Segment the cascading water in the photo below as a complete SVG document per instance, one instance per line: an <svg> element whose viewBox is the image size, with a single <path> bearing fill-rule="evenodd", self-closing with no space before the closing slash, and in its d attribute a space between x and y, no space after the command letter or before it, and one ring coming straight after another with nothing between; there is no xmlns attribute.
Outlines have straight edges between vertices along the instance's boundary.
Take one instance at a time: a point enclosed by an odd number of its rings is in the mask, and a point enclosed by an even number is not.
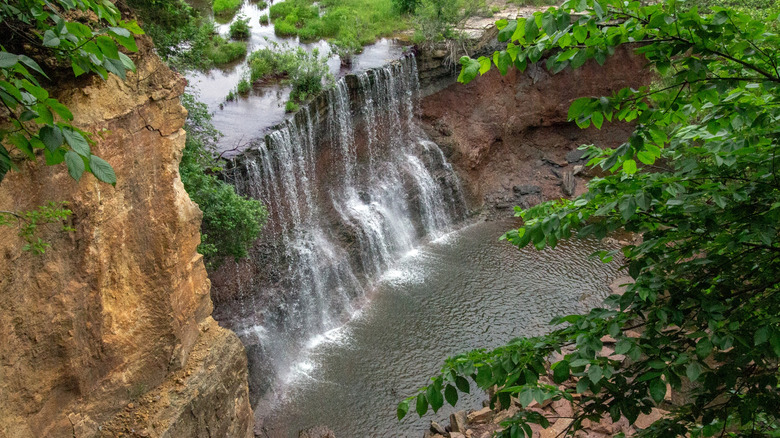
<svg viewBox="0 0 780 438"><path fill-rule="evenodd" d="M263 201L271 214L262 239L252 252L251 267L236 265L230 304L218 302L217 317L237 332L247 347L250 364L250 385L255 398L273 388L272 381L284 379L309 339L345 323L372 285L372 281L423 239L438 237L467 212L454 171L437 145L426 138L415 122L418 93L417 70L413 54L384 67L341 78L325 97L310 104L239 158L230 175L239 192Z"/></svg>

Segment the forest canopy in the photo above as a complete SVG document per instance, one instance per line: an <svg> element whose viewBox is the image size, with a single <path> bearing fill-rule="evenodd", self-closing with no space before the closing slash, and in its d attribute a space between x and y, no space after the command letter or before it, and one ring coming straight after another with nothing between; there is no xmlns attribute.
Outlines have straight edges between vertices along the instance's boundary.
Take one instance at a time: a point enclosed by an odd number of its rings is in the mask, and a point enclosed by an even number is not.
<svg viewBox="0 0 780 438"><path fill-rule="evenodd" d="M560 7L515 20L498 22L498 39L507 46L490 57L461 58L460 82L468 82L494 68L504 75L511 67L524 71L529 64L542 62L553 74L594 61L603 64L618 46L627 46L644 58L659 78L647 87L622 89L610 96L582 96L570 105L569 118L583 128L611 123L631 123L635 127L628 140L616 148L585 146L590 166L601 168L605 176L591 179L586 193L575 199L549 202L518 212L524 226L503 236L515 246L552 247L571 236L604 238L621 229L637 235L636 243L596 254L604 261L620 260L633 281L622 295L614 295L588 314L563 316L552 321L556 328L546 336L516 339L494 350L480 349L449 358L427 386L398 405L398 416L403 419L412 405L419 415L458 402L458 393L470 391L470 380L483 390L494 389L490 404L506 408L514 397L523 405L564 399L575 402L575 417L565 432L572 435L587 420L627 418L631 423L657 406L669 413L639 433L643 436L778 436L780 405L777 362L780 357L780 159L776 156L780 142L780 39L777 34L777 12L760 21L741 11L713 6L706 15L688 3L671 0L650 4L616 0L569 0ZM548 419L530 410L523 410L503 424L502 437L531 436L531 423L549 426ZM604 337L616 341L615 352L602 353ZM668 385L676 395L674 404L665 400Z"/></svg>

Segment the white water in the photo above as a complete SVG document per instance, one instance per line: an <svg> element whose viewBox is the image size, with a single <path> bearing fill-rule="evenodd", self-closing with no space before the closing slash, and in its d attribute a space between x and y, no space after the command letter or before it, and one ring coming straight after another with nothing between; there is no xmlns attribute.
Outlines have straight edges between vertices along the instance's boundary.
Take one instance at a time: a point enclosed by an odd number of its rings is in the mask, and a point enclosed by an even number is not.
<svg viewBox="0 0 780 438"><path fill-rule="evenodd" d="M270 399L285 381L307 375L313 366L305 351L324 342L337 342L343 323L357 316L366 295L380 278L393 275L393 266L404 256L413 255L421 241L443 237L466 211L455 173L436 144L427 139L415 122L419 91L415 59L410 55L395 63L339 80L330 92L323 112L309 105L241 157L231 175L239 192L261 200L270 210L270 220L264 231L263 251L254 252L256 266L275 267L251 277L251 281L236 281L241 310L237 315L226 315L223 308L219 319L234 328L249 350L250 380L255 401L262 392Z"/></svg>

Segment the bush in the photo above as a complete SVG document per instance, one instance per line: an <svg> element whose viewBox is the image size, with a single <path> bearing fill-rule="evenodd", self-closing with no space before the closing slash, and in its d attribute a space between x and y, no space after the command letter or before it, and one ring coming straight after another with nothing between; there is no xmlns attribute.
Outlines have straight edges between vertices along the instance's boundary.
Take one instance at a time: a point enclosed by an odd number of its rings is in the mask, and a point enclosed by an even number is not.
<svg viewBox="0 0 780 438"><path fill-rule="evenodd" d="M258 0L260 1L253 0L258 8L259 9L264 9L268 7L268 3L267 2L263 0Z"/></svg>
<svg viewBox="0 0 780 438"><path fill-rule="evenodd" d="M213 11L216 15L227 16L234 14L239 8L241 6L242 0L214 0L212 7Z"/></svg>
<svg viewBox="0 0 780 438"><path fill-rule="evenodd" d="M310 53L302 48L293 49L288 46L275 44L271 47L261 49L250 54L248 61L250 72L250 81L253 83L260 80L275 78L283 79L292 86L291 99L297 102L302 102L322 91L324 83L332 83L333 79L329 72L327 58L319 55L319 51L315 49Z"/></svg>
<svg viewBox="0 0 780 438"><path fill-rule="evenodd" d="M203 255L207 266L213 269L219 266L225 257L232 257L236 260L246 257L249 249L258 236L267 219L267 210L259 201L238 195L233 186L219 179L218 175L222 170L222 163L215 158L215 147L221 134L213 126L206 106L195 100L193 96L185 94L182 98L182 103L189 112L185 128L187 135L185 146L179 168L183 184L191 199L200 206L203 213L201 240L198 250Z"/></svg>
<svg viewBox="0 0 780 438"><path fill-rule="evenodd" d="M294 24L291 24L285 20L277 20L274 24L274 31L276 35L281 36L296 36L298 31Z"/></svg>
<svg viewBox="0 0 780 438"><path fill-rule="evenodd" d="M205 55L210 62L215 65L223 65L237 60L245 56L247 52L247 44L243 41L237 41L229 42L219 36L215 36L206 50Z"/></svg>
<svg viewBox="0 0 780 438"><path fill-rule="evenodd" d="M236 39L248 39L250 35L249 19L242 16L240 16L230 25L230 34L231 38Z"/></svg>
<svg viewBox="0 0 780 438"><path fill-rule="evenodd" d="M298 104L297 104L293 101L289 101L286 103L285 110L288 113L292 113L297 112L300 108Z"/></svg>
<svg viewBox="0 0 780 438"><path fill-rule="evenodd" d="M251 84L247 78L243 77L239 82L237 85L237 90L238 94L244 96L248 94L251 90L252 88Z"/></svg>
<svg viewBox="0 0 780 438"><path fill-rule="evenodd" d="M270 17L266 14L264 14L260 16L259 19L260 24L264 25L268 25L270 21L269 18Z"/></svg>

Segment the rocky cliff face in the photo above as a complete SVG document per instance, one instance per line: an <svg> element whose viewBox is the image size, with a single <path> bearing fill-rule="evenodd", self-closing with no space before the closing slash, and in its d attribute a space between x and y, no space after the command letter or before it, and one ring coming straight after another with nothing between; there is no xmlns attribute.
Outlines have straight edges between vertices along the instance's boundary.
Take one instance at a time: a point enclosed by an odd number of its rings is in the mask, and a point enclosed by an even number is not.
<svg viewBox="0 0 780 438"><path fill-rule="evenodd" d="M53 229L43 235L53 246L42 256L21 251L24 243L9 226L0 228L0 398L0 438L55 437L134 436L154 437L251 436L252 414L248 399L245 352L236 335L218 326L211 315L210 283L197 248L201 213L185 192L177 170L186 135L182 128L187 113L179 103L184 81L162 64L146 40L136 61L138 71L123 82L113 76L107 81L89 77L64 88L58 97L71 108L81 129L97 134L93 152L108 161L116 171L118 182L115 188L86 175L77 183L68 176L65 167L25 163L19 172L9 173L0 186L0 210L30 210L49 201L68 201L73 214L69 222L76 231L65 234Z"/></svg>
<svg viewBox="0 0 780 438"><path fill-rule="evenodd" d="M584 180L580 179L583 164L582 155L576 148L582 144L617 146L626 140L634 126L624 123L605 123L601 130L592 127L583 131L567 120L568 107L573 100L582 96L603 96L625 87L638 87L650 82L651 74L643 69L644 59L627 51L619 51L602 66L592 61L577 70L568 69L554 76L540 65L530 66L524 73L513 69L503 77L494 69L466 85L454 83L425 97L422 103L423 126L431 137L448 155L469 193L470 207L477 209L507 211L515 205L528 207L544 200L570 196L585 191ZM441 68L432 63L435 75L441 76ZM425 64L421 68L421 75L426 75ZM423 54L420 59L430 59Z"/></svg>

